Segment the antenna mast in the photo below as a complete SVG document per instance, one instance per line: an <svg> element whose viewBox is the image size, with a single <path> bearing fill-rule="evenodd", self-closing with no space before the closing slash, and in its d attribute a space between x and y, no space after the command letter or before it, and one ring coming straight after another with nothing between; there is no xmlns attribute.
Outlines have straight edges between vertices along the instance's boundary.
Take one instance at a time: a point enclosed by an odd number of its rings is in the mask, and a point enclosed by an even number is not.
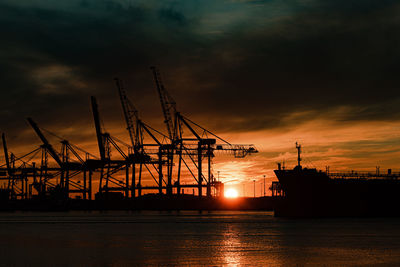
<svg viewBox="0 0 400 267"><path fill-rule="evenodd" d="M301 145L296 142L296 148L298 153L298 157L297 162L298 160L298 166L301 167Z"/></svg>

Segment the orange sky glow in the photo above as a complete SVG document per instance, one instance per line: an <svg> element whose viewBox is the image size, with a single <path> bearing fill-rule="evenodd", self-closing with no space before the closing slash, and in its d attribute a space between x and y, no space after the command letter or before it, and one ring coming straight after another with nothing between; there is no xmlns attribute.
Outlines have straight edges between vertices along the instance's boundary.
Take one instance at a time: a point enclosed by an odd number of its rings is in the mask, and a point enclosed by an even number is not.
<svg viewBox="0 0 400 267"><path fill-rule="evenodd" d="M351 170L374 171L377 165L384 172L390 168L394 171L399 171L400 151L400 123L383 121L352 123L344 123L318 118L310 121L301 122L286 129L243 132L222 132L217 134L232 143L243 144L254 144L260 152L243 158L235 158L231 155L224 153L217 153L213 160L212 171L215 177L224 182L226 188L234 188L242 196L262 196L264 192L264 175L265 179L266 196L271 194L269 188L272 181L277 181L273 172L278 162L285 162L286 168L292 168L296 163L296 155L295 142L301 143L303 148L303 157L302 166L313 167L324 170L326 166L330 166L330 170L340 170L347 171ZM56 134L65 137L73 143L97 156L97 145L92 124L82 128L68 127L61 129L57 129ZM9 148L13 153L20 155L34 149L40 142L28 125L19 137L9 137ZM128 137L122 119L120 123L115 121L109 125L116 128L105 127L111 134L128 143ZM196 183L190 176L189 172L183 170L182 184ZM61 147L57 139L47 134L48 138L57 150ZM154 185L153 181L149 175L144 174L143 185ZM95 189L98 183L95 179L93 185ZM4 158L2 154L0 160L4 165ZM20 141L26 139L29 144Z"/></svg>

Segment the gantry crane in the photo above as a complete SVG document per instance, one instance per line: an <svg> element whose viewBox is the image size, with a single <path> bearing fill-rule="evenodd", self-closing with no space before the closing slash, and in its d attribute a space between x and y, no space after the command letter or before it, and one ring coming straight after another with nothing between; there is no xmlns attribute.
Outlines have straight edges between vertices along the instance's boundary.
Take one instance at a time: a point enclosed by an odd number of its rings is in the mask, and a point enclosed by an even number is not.
<svg viewBox="0 0 400 267"><path fill-rule="evenodd" d="M60 186L53 183L49 180L59 176L60 172L60 167L47 167L47 151L43 145L28 153L20 157L15 156L13 153L9 153L6 143L5 134L2 135L3 142L3 146L6 162L6 171L3 175L4 165L0 166L0 180L8 180L8 184L7 188L10 193L10 199L25 199L34 197L41 199L45 199L49 197L65 197L60 194ZM34 161L36 159L41 151L42 157L41 165L38 167ZM32 189L36 190L37 194L33 195Z"/></svg>
<svg viewBox="0 0 400 267"><path fill-rule="evenodd" d="M9 152L4 132L2 135L3 149L6 163L4 172L4 165L0 166L0 180L7 180L7 190L9 193L9 199L26 199L32 197L32 185L38 193L38 197L45 197L45 183L41 183L41 186L37 186L40 184L36 179L44 180L50 176L46 175L42 175L40 171L41 168L36 167L35 162L29 162L33 159L42 151L44 150L42 146L20 157L15 156L14 154ZM29 182L30 177L34 181Z"/></svg>
<svg viewBox="0 0 400 267"><path fill-rule="evenodd" d="M176 108L176 103L175 101L165 88L159 72L155 66L149 67L152 71L157 91L159 96L163 114L164 118L164 122L166 126L170 140L170 146L167 151L167 163L168 161L167 178L168 181L167 186L167 192L172 194L172 180L174 161L174 155L178 155L178 163L177 180L175 184L177 188L177 194L180 194L181 185L180 181L180 177L182 164L182 127L181 123L179 119L179 113Z"/></svg>
<svg viewBox="0 0 400 267"><path fill-rule="evenodd" d="M116 83L119 94L125 120L129 134L133 150L133 154L128 156L131 160L133 168L133 177L135 172L135 165L139 163L138 185L137 183L138 190L138 194L140 197L142 189L154 189L154 187L142 187L142 170L144 166L156 182L160 194L162 194L163 184L164 181L163 176L163 167L168 161L164 160L165 151L170 151L170 145L164 142L169 138L140 120L138 111L129 99L124 88L122 80L115 78ZM144 143L145 133L154 142L145 144ZM149 166L153 166L158 176L158 180L153 174ZM132 196L135 197L135 183L133 179L132 184ZM172 192L172 186L170 191L169 183L167 181L167 193ZM158 159L153 159L150 155L156 155Z"/></svg>
<svg viewBox="0 0 400 267"><path fill-rule="evenodd" d="M157 91L158 92L166 126L169 135L171 139L171 144L173 148L173 152L169 159L171 168L168 172L170 181L172 178L173 154L178 156L178 170L176 183L179 192L180 186L181 167L182 161L190 173L197 182L198 196L202 196L203 181L206 180L207 196L211 196L211 187L214 183L211 171L212 159L216 150L220 151L231 152L234 156L239 158L254 153L258 152L254 145L233 145L185 117L181 113L177 111L176 103L165 88L159 72L156 67L151 67ZM190 169L183 156L188 156L197 170L197 177ZM202 165L203 158L207 158L208 168L208 174L206 178L203 174ZM188 129L193 137L183 136L184 128ZM209 135L213 135L213 138L203 138ZM216 140L222 141L222 144L217 144ZM195 127L202 131L195 130Z"/></svg>
<svg viewBox="0 0 400 267"><path fill-rule="evenodd" d="M6 163L6 171L3 176L1 180L7 180L7 190L9 195L8 197L12 199L20 198L25 200L28 196L27 191L27 187L28 181L27 177L23 175L19 175L15 171L15 158L14 154L9 155L6 140L5 135L6 134L2 133L2 138L4 155Z"/></svg>
<svg viewBox="0 0 400 267"><path fill-rule="evenodd" d="M43 143L42 147L43 151L42 152L41 173L47 173L48 169L48 161L47 152L55 160L59 167L60 170L52 169L57 172L52 175L60 176L60 180L58 187L61 194L66 198L70 198L70 193L76 194L82 194L83 199L91 198L91 186L92 172L86 163L85 159L83 159L75 149L73 145L71 145L69 141L61 138L51 133L52 135L61 139L61 154L57 153L32 118L27 118L27 120ZM47 179L36 181L35 178L32 185L39 191L45 192L45 188ZM86 160L88 159L89 153L86 152ZM83 177L79 177L81 173ZM86 176L88 172L89 177Z"/></svg>
<svg viewBox="0 0 400 267"><path fill-rule="evenodd" d="M129 175L130 161L127 155L110 134L102 130L96 97L92 96L91 99L91 103L95 127L100 157L100 160L96 161L91 160L90 164L96 166L100 170L99 189L98 193L100 198L108 198L111 196L112 192L123 193L125 198L129 198L129 193L130 189L129 184ZM111 149L115 149L123 159L111 159ZM117 173L123 170L125 169L124 179L117 177ZM116 194L113 198L119 198Z"/></svg>

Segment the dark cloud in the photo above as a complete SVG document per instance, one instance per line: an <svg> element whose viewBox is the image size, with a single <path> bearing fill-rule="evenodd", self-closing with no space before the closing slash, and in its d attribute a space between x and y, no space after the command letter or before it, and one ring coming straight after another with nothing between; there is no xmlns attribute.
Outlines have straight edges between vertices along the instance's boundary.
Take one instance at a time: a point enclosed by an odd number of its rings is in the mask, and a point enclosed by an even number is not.
<svg viewBox="0 0 400 267"><path fill-rule="evenodd" d="M399 42L400 21L397 16L400 6L394 1L235 1L220 4L210 1L173 1L160 3L149 1L91 1L87 0L50 4L46 2L34 4L6 2L0 3L0 33L2 40L0 47L0 75L2 90L0 114L1 130L16 135L27 127L24 120L27 115L36 118L46 127L61 130L66 127L87 127L91 122L89 95L97 95L105 125L124 125L113 80L116 75L125 80L130 96L145 118L158 127L162 127L161 113L149 66L154 65L160 66L166 86L177 101L182 112L216 131L238 131L288 127L318 117L342 121L377 120L396 120L400 114L398 89L400 82L396 69L400 57ZM336 112L343 107L348 107L345 112Z"/></svg>
<svg viewBox="0 0 400 267"><path fill-rule="evenodd" d="M399 58L399 34L399 22L396 14L397 6L387 2L373 8L365 7L364 13L358 9L359 3L350 7L346 4L325 5L303 9L297 14L283 19L272 28L262 29L256 32L243 30L221 39L212 51L220 54L228 54L232 62L222 60L217 67L219 76L219 87L225 90L211 90L215 102L211 104L220 108L219 112L234 113L238 116L250 116L249 124L254 126L252 119L265 123L265 127L279 125L272 117L276 116L280 120L284 116L296 111L314 111L319 114L329 112L336 107L349 106L356 110L356 117L351 110L348 114L341 114L340 119L393 119L398 117L399 81L396 71L396 62ZM236 57L240 63L235 62Z"/></svg>

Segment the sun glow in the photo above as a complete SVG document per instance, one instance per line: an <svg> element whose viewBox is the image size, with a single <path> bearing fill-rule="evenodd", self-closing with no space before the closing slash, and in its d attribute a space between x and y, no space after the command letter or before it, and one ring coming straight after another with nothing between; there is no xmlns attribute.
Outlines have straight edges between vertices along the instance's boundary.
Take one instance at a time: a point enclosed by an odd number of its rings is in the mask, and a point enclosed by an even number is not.
<svg viewBox="0 0 400 267"><path fill-rule="evenodd" d="M233 189L234 188L230 188L228 189L224 192L224 196L227 198L236 198L238 197L238 193L237 190Z"/></svg>

